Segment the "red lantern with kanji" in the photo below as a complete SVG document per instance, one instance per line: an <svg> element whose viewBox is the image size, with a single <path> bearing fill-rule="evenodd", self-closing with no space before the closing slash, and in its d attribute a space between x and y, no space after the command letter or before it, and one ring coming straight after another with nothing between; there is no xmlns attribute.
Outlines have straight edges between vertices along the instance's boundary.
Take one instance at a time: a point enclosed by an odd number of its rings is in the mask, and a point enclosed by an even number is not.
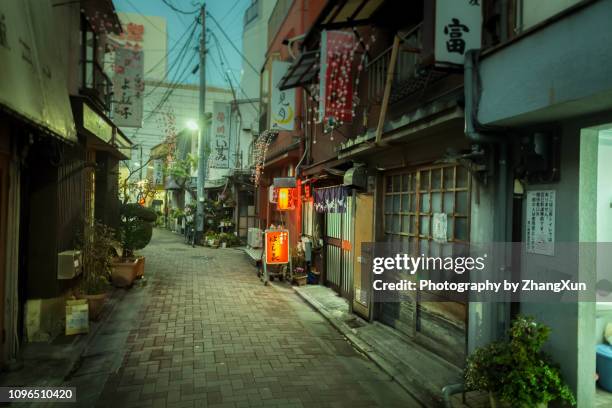
<svg viewBox="0 0 612 408"><path fill-rule="evenodd" d="M277 211L288 211L296 209L296 188L281 187L277 189Z"/></svg>
<svg viewBox="0 0 612 408"><path fill-rule="evenodd" d="M266 264L284 264L289 263L289 236L287 230L269 230L265 232Z"/></svg>

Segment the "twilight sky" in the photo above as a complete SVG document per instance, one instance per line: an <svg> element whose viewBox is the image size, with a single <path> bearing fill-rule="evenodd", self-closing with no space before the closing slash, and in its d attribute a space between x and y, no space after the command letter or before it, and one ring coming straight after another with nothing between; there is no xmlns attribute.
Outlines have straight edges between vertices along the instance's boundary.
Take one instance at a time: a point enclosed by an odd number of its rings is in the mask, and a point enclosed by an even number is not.
<svg viewBox="0 0 612 408"><path fill-rule="evenodd" d="M140 13L146 16L150 15L159 16L166 18L168 30L168 67L172 67L180 50L185 43L188 35L180 38L197 15L185 15L174 11L161 0L114 0L115 8L120 12ZM218 39L222 52L217 49L216 41L211 37L208 42L209 51L207 55L207 84L228 87L227 82L220 71L230 69L232 73L231 77L234 84L240 78L242 63L241 58L228 42L225 37L211 19L207 19L207 27ZM251 4L251 0L207 0L206 8L222 26L227 34L234 43L238 49L242 50L242 32L244 11ZM174 68L169 70L168 78L171 80L176 77L177 71L182 72L197 49L201 29L198 24L196 34L182 64L175 64ZM199 9L201 2L193 0L165 0L180 10L188 12ZM199 83L199 73L194 75L189 74L183 82L192 83ZM222 65L220 60L223 56L228 57ZM191 65L187 70L191 72Z"/></svg>

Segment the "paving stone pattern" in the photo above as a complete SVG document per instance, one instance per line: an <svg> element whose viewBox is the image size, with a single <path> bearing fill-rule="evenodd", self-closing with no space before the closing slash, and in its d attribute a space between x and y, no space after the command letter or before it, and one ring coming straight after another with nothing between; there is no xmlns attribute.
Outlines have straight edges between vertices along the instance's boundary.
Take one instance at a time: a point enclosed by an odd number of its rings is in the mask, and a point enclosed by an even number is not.
<svg viewBox="0 0 612 408"><path fill-rule="evenodd" d="M288 288L264 286L256 276L254 267L248 263L245 255L236 249L191 248L183 244L180 237L164 230L156 230L153 241L145 250L148 282L147 296L140 308L137 327L132 328L127 337L124 356L120 368L107 379L97 404L101 407L402 407L418 407L417 403L374 364L355 351L346 340L321 317Z"/></svg>

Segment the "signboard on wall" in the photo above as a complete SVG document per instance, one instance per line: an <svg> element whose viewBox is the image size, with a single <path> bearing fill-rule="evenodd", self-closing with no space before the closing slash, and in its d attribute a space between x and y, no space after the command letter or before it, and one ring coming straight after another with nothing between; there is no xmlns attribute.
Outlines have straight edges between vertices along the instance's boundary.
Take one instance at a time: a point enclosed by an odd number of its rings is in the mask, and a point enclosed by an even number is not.
<svg viewBox="0 0 612 408"><path fill-rule="evenodd" d="M527 192L526 231L526 251L529 253L554 256L555 244L555 190L535 190Z"/></svg>
<svg viewBox="0 0 612 408"><path fill-rule="evenodd" d="M295 129L295 89L281 90L278 87L281 80L286 73L291 63L280 61L272 61L272 85L271 98L270 129L286 130L290 131Z"/></svg>
<svg viewBox="0 0 612 408"><path fill-rule="evenodd" d="M435 7L435 41L434 50L436 63L443 65L463 65L465 58L465 54L468 50L481 48L482 6L482 0L436 0Z"/></svg>
<svg viewBox="0 0 612 408"><path fill-rule="evenodd" d="M122 127L142 127L143 114L144 74L144 65L143 52L123 47L125 48L118 48L115 53L115 59L113 83L114 102L113 111L113 119L116 125Z"/></svg>
<svg viewBox="0 0 612 408"><path fill-rule="evenodd" d="M319 120L325 121L329 120L347 122L353 121L353 89L352 76L353 56L355 44L355 35L351 32L325 30L321 34L320 73L320 79Z"/></svg>
<svg viewBox="0 0 612 408"><path fill-rule="evenodd" d="M213 117L212 126L210 166L212 168L218 168L225 169L229 168L230 144L229 130L230 105L222 102L213 102Z"/></svg>

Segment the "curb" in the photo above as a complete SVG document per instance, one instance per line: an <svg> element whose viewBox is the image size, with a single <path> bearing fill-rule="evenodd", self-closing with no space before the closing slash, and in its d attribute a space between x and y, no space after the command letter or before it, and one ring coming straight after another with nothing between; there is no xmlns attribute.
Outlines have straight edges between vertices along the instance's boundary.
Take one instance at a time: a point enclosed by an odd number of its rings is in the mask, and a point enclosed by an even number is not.
<svg viewBox="0 0 612 408"><path fill-rule="evenodd" d="M331 314L327 310L320 302L304 293L292 286L293 291L320 314L354 346L357 350L363 354L384 372L405 391L418 401L422 403L411 387L405 382L396 368L377 352L366 342L359 338L356 334L354 330L340 321Z"/></svg>

